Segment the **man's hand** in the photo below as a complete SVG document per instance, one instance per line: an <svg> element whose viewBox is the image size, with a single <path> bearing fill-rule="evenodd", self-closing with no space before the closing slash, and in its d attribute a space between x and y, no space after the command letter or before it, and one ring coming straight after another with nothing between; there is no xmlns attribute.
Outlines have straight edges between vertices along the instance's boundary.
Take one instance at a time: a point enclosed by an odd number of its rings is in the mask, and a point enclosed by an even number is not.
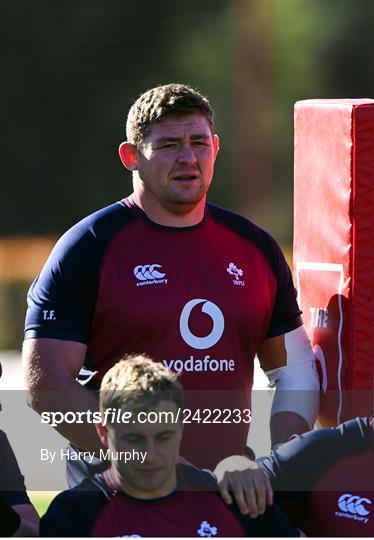
<svg viewBox="0 0 374 540"><path fill-rule="evenodd" d="M231 456L221 461L214 470L214 474L216 475L220 492L222 497L227 504L232 504L234 499L237 504L240 511L244 515L249 514L250 517L254 518L264 513L267 505L272 505L273 501L273 493L270 481L257 463L248 459L243 456Z"/></svg>

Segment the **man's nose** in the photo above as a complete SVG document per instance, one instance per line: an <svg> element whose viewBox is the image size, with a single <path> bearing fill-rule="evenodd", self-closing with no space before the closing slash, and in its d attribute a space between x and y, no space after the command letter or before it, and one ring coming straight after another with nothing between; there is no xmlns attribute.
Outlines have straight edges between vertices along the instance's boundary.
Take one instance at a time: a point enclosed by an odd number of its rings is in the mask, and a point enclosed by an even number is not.
<svg viewBox="0 0 374 540"><path fill-rule="evenodd" d="M155 445L153 441L149 441L146 445L145 452L146 450L145 462L152 463L156 458L156 450Z"/></svg>
<svg viewBox="0 0 374 540"><path fill-rule="evenodd" d="M189 143L181 145L180 150L178 154L178 161L182 163L196 163L196 156L193 148Z"/></svg>

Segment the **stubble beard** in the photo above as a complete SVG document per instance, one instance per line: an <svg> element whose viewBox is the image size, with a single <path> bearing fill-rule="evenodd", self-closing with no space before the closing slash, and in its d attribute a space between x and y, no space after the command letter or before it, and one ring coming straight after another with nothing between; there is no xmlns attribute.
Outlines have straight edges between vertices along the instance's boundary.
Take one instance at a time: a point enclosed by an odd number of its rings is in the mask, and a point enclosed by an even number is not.
<svg viewBox="0 0 374 540"><path fill-rule="evenodd" d="M165 207L171 210L173 209L175 213L182 214L187 213L195 208L203 199L205 200L207 194L208 188L202 183L201 183L192 190L188 189L187 185L185 190L181 189L175 190L172 189L168 190L164 199L164 203Z"/></svg>
<svg viewBox="0 0 374 540"><path fill-rule="evenodd" d="M206 196L210 183L207 186L201 179L198 185L193 187L186 185L184 190L182 185L173 185L165 186L162 192L158 192L145 182L138 176L137 180L138 184L133 181L134 190L139 198L139 202L143 200L143 208L148 212L153 208L161 207L169 213L179 216L185 215L193 211L203 199L205 203Z"/></svg>

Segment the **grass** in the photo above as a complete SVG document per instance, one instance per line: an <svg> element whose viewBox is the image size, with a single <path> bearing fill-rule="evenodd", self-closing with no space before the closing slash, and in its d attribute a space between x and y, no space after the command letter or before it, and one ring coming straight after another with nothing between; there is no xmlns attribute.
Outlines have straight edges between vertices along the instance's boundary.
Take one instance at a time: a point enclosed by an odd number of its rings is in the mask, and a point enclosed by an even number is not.
<svg viewBox="0 0 374 540"><path fill-rule="evenodd" d="M59 492L49 491L32 491L28 493L29 497L32 503L38 512L39 516L42 516L46 511L49 505L52 500Z"/></svg>

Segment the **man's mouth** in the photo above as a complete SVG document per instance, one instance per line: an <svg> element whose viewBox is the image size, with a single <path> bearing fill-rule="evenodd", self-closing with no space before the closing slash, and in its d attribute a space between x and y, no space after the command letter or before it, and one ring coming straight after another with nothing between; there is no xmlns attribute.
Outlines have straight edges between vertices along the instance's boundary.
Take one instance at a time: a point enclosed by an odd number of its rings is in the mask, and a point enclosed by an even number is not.
<svg viewBox="0 0 374 540"><path fill-rule="evenodd" d="M155 475L159 473L162 469L162 467L155 467L157 468L141 469L137 469L137 472L142 475L148 477L148 476L150 477Z"/></svg>
<svg viewBox="0 0 374 540"><path fill-rule="evenodd" d="M181 175L177 175L173 176L173 179L177 181L192 181L197 179L198 178L198 174L179 174Z"/></svg>

